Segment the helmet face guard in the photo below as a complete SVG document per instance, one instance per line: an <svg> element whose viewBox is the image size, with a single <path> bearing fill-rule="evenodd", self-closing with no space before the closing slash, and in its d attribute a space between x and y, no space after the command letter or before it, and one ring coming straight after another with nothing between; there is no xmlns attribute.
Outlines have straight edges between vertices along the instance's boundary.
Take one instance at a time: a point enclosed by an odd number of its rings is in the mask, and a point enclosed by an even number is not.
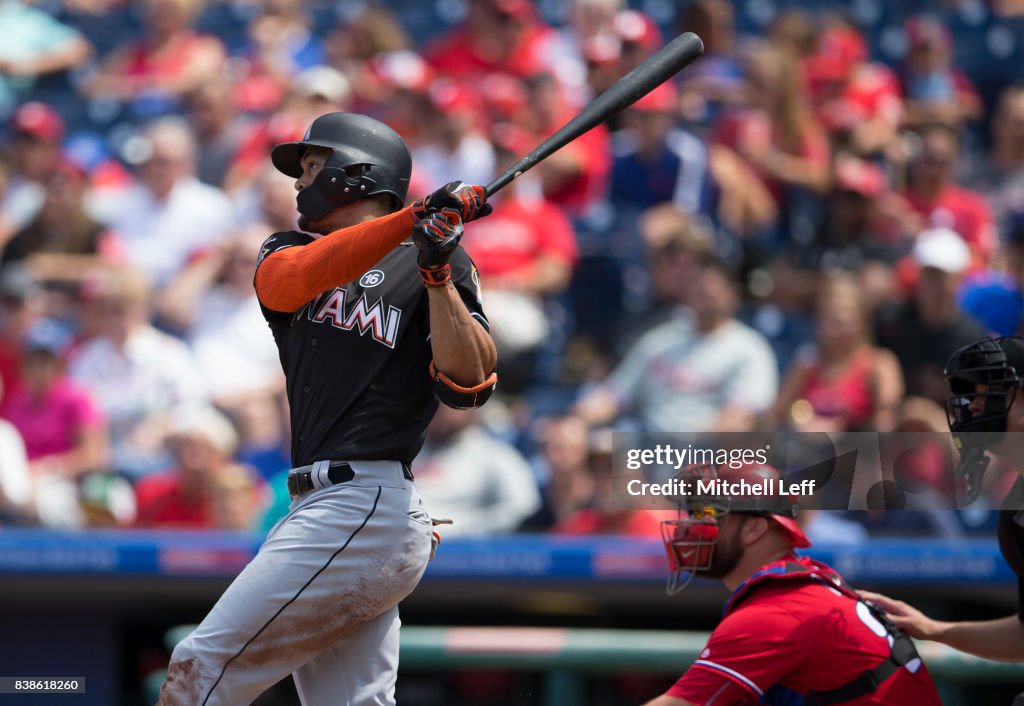
<svg viewBox="0 0 1024 706"><path fill-rule="evenodd" d="M721 530L732 513L769 517L789 535L795 547L808 547L810 543L794 521L799 509L798 504L789 497L720 495L695 493L680 498L677 519L661 521L661 531L670 570L666 590L667 595L674 595L687 586L696 573L711 569ZM727 480L735 475L752 482L777 479L780 474L773 468L751 466L741 471L719 471L713 465L707 464L684 469L678 477L691 488L698 488L697 481L712 483L718 479Z"/></svg>
<svg viewBox="0 0 1024 706"><path fill-rule="evenodd" d="M983 475L989 464L985 451L1002 440L1006 432L1007 418L1021 380L1000 344L1003 339L986 338L968 345L954 352L947 363L945 373L951 393L946 402L947 421L961 459L955 475L963 481L965 505L973 502L981 492Z"/></svg>
<svg viewBox="0 0 1024 706"><path fill-rule="evenodd" d="M720 537L719 522L725 523L729 511L709 504L692 512L680 509L678 519L661 521L662 536L669 564L670 571L666 588L666 593L671 596L685 588L693 578L696 572L711 569L713 550Z"/></svg>

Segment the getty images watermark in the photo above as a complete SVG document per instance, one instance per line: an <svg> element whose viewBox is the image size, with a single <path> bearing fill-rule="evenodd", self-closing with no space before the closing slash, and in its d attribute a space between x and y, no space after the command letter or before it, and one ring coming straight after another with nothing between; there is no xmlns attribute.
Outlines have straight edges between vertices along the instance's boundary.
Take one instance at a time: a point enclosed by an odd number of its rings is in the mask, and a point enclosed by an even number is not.
<svg viewBox="0 0 1024 706"><path fill-rule="evenodd" d="M688 496L699 495L749 497L784 495L794 496L802 509L851 510L923 510L965 508L962 482L955 474L959 459L951 434L943 432L843 433L786 432L782 433L659 433L617 432L613 434L612 474L614 499L618 505L637 508L674 508ZM985 478L985 488L975 507L1018 509L1024 506L1017 494L1005 492L1016 477L1015 470L993 463ZM735 469L751 464L770 465L779 471L781 478L761 482L730 479L728 472L709 477L688 477L687 469L708 464L720 469Z"/></svg>

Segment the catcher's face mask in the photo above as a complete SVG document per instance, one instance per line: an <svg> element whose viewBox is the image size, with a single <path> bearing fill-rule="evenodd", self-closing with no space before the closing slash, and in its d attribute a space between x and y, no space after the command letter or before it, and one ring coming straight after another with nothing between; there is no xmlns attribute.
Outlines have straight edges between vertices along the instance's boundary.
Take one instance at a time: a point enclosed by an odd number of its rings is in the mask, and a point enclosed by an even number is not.
<svg viewBox="0 0 1024 706"><path fill-rule="evenodd" d="M677 520L662 520L661 529L670 569L666 591L670 595L677 593L687 586L696 572L709 570L712 564L713 551L720 538L720 529L724 524L729 513L728 502L715 498L687 497L680 498ZM680 476L681 481L692 483L698 480L712 480L718 476L713 466L706 465L685 469Z"/></svg>
<svg viewBox="0 0 1024 706"><path fill-rule="evenodd" d="M668 595L673 595L685 588L697 572L711 569L714 548L720 537L720 523L724 524L729 510L711 503L695 503L690 505L688 509L679 509L678 519L661 521L661 529L670 569L666 591Z"/></svg>
<svg viewBox="0 0 1024 706"><path fill-rule="evenodd" d="M720 546L722 535L732 514L739 518L749 516L762 516L770 519L789 536L795 548L807 547L811 544L795 521L799 506L794 498L776 495L747 495L721 494L714 481L757 483L780 478L779 472L772 467L756 464L748 464L738 468L724 468L720 470L711 465L694 466L684 470L679 478L691 488L692 494L680 498L677 520L662 521L661 530L670 568L667 591L670 596L685 588L696 572L720 578L735 566L740 550L730 539ZM700 490L699 481L703 481L706 492Z"/></svg>
<svg viewBox="0 0 1024 706"><path fill-rule="evenodd" d="M956 446L960 453L960 461L956 474L963 482L964 504L971 504L981 492L983 475L990 461L984 451L1001 441L1006 431L1007 417L1021 381L1000 345L1001 339L988 338L977 341L954 352L947 363L945 372L951 393L946 402L947 420Z"/></svg>

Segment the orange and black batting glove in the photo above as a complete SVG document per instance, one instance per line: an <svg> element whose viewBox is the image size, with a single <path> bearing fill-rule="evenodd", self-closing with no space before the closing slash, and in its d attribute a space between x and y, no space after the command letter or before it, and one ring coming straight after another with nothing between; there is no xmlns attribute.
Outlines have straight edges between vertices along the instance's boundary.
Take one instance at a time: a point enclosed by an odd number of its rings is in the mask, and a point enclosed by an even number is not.
<svg viewBox="0 0 1024 706"><path fill-rule="evenodd" d="M424 199L413 204L413 211L425 215L431 212L446 209L453 209L459 211L462 223L468 223L474 220L491 214L492 208L486 201L487 197L485 186L466 184L460 181L453 181L433 192Z"/></svg>
<svg viewBox="0 0 1024 706"><path fill-rule="evenodd" d="M417 263L421 277L427 287L445 286L451 280L451 269L448 263L464 232L461 217L457 210L447 208L420 216L414 210L414 224L412 234L413 241L418 249Z"/></svg>

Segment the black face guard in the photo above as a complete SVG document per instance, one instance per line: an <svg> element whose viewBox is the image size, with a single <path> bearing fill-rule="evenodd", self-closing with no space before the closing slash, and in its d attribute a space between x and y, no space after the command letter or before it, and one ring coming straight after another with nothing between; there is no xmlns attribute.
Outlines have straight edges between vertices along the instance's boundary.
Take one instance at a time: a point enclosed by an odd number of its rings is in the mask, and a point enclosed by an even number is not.
<svg viewBox="0 0 1024 706"><path fill-rule="evenodd" d="M947 421L961 459L955 475L963 480L964 505L973 503L981 492L983 475L989 464L985 451L1000 442L1006 433L1007 417L1021 380L1000 346L1001 339L986 338L953 352L945 370L951 393L946 402Z"/></svg>
<svg viewBox="0 0 1024 706"><path fill-rule="evenodd" d="M310 185L299 192L296 197L298 211L311 221L319 220L335 209L355 202L367 197L367 195L380 193L377 182L373 177L373 165L365 164L357 164L344 167L325 166ZM393 201L397 199L392 195Z"/></svg>

